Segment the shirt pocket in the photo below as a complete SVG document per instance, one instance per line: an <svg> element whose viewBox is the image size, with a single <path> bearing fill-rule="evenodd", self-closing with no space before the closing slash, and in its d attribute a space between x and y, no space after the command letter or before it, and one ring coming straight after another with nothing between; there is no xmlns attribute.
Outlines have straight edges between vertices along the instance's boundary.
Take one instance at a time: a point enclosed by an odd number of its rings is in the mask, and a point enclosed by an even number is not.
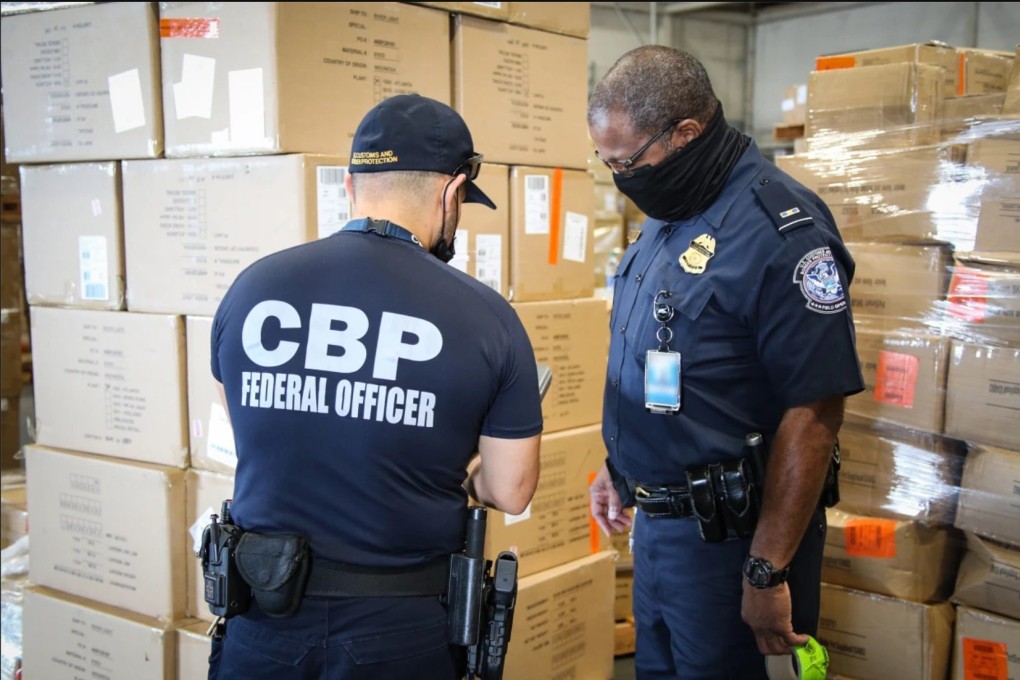
<svg viewBox="0 0 1020 680"><path fill-rule="evenodd" d="M634 260L639 249L638 244L632 244L626 249L614 275L613 280L613 299L617 299L624 282L628 276ZM617 305L614 304L610 317L610 328L615 328L619 311Z"/></svg>
<svg viewBox="0 0 1020 680"><path fill-rule="evenodd" d="M690 363L697 358L697 346L701 333L702 315L714 293L714 289L709 279L687 273L669 263L664 263L653 269L642 294L639 298L637 311L641 320L635 343L635 348L640 364L644 364L646 351L658 348L663 340L669 351L679 351L682 355L682 366ZM653 307L655 303L668 305L674 312L671 319L664 324L667 331L662 331L663 323L654 318Z"/></svg>

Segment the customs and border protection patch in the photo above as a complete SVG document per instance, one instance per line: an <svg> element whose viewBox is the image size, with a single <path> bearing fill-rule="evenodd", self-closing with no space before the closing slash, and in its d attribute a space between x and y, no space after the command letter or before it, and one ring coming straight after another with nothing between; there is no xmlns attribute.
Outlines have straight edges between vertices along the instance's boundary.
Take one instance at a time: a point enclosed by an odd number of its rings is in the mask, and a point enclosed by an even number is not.
<svg viewBox="0 0 1020 680"><path fill-rule="evenodd" d="M812 250L803 257L796 266L793 277L793 283L799 285L802 294L807 301L806 308L816 312L826 314L837 313L846 310L847 302L836 264L829 248L823 247Z"/></svg>
<svg viewBox="0 0 1020 680"><path fill-rule="evenodd" d="M686 272L693 274L701 274L706 270L709 260L714 256L716 241L710 234L702 234L691 241L689 247L679 258L679 263Z"/></svg>

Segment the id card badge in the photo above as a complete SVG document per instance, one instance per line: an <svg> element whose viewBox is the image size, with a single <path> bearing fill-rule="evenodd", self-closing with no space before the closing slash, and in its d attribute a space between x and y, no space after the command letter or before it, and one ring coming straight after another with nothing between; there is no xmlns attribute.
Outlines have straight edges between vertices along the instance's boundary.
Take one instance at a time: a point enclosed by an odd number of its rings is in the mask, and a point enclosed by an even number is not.
<svg viewBox="0 0 1020 680"><path fill-rule="evenodd" d="M680 408L681 380L681 356L679 352L656 350L648 350L646 356L645 377L645 407L649 412L663 414L670 414L678 412Z"/></svg>

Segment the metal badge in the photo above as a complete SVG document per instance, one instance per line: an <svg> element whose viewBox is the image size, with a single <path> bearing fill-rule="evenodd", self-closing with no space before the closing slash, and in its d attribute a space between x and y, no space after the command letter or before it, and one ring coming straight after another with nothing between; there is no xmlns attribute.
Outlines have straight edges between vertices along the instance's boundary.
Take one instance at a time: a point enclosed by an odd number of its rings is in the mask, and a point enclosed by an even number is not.
<svg viewBox="0 0 1020 680"><path fill-rule="evenodd" d="M703 234L691 241L690 246L679 258L679 263L686 272L693 274L701 274L706 270L708 262L714 255L716 243L715 238L708 234Z"/></svg>

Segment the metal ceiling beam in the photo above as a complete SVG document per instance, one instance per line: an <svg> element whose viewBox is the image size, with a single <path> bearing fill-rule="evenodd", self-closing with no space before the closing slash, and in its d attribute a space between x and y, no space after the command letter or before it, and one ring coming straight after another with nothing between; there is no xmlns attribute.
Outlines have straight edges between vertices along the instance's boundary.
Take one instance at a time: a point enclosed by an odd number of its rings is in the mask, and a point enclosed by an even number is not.
<svg viewBox="0 0 1020 680"><path fill-rule="evenodd" d="M703 11L736 4L740 5L748 3L719 2L674 2L670 3L664 3L660 10L663 14L672 15Z"/></svg>

